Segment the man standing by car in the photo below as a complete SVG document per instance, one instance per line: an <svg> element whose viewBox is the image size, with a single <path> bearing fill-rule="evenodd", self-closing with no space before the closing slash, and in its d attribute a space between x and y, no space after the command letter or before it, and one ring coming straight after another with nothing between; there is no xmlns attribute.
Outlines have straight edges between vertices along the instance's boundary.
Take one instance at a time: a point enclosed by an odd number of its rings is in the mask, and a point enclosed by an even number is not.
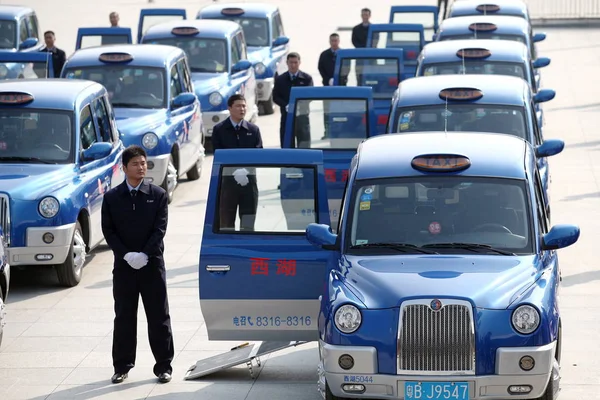
<svg viewBox="0 0 600 400"><path fill-rule="evenodd" d="M280 140L281 148L284 148L284 142L285 128L288 111L288 106L292 87L297 86L305 87L314 86L312 77L299 69L301 62L300 54L291 51L287 56L287 61L288 71L278 76L275 80L273 91L273 100L280 108L281 115L280 126ZM310 136L308 112L297 115L295 126L295 134L297 142L310 142ZM292 147L296 147L293 139L292 141Z"/></svg>
<svg viewBox="0 0 600 400"><path fill-rule="evenodd" d="M163 239L166 233L168 218L168 196L162 188L144 181L147 170L147 156L145 150L138 146L130 146L122 153L122 163L126 178L124 182L106 193L102 204L101 223L104 238L114 254L113 283L113 292L115 313L112 352L114 374L111 379L113 383L122 383L128 376L129 370L134 367L136 355L138 302L141 295L148 322L148 333L151 349L156 362L153 371L161 384L171 381L172 368L171 363L174 357L174 348L167 293L166 272L163 255L164 249Z"/></svg>
<svg viewBox="0 0 600 400"><path fill-rule="evenodd" d="M322 82L323 86L332 86L335 68L337 51L339 50L340 37L337 33L330 34L329 41L330 47L322 52L319 58L318 69L322 78ZM329 128L328 123L328 102L325 100L323 113L324 119L324 135L322 140L328 137L328 132Z"/></svg>
<svg viewBox="0 0 600 400"><path fill-rule="evenodd" d="M371 25L370 21L371 15L371 10L367 8L363 8L361 11L362 22L354 27L352 31L352 43L355 48L364 48L367 46L367 42L369 26Z"/></svg>
<svg viewBox="0 0 600 400"><path fill-rule="evenodd" d="M45 47L40 50L42 52L47 52L51 53L53 69L54 69L54 78L59 78L63 67L66 61L66 55L64 51L55 47L55 33L52 31L46 31L44 34Z"/></svg>

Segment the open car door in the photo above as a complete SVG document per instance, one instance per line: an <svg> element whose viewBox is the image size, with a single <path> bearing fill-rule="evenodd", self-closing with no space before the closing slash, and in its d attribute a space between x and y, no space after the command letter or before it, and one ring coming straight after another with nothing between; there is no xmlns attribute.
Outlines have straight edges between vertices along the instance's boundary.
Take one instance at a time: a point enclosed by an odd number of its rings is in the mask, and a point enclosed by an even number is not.
<svg viewBox="0 0 600 400"><path fill-rule="evenodd" d="M141 43L141 39L148 29L153 26L162 23L177 20L185 20L187 16L185 9L167 8L154 8L150 9L141 9L138 24L138 28L137 43Z"/></svg>
<svg viewBox="0 0 600 400"><path fill-rule="evenodd" d="M133 44L131 28L117 27L93 27L91 28L79 28L77 34L77 38L75 50L91 47L118 44Z"/></svg>
<svg viewBox="0 0 600 400"><path fill-rule="evenodd" d="M391 24L421 24L424 29L424 39L426 44L432 42L434 34L439 30L439 11L437 6L392 6L391 8L389 22Z"/></svg>
<svg viewBox="0 0 600 400"><path fill-rule="evenodd" d="M367 40L367 47L379 48L398 49L404 50L404 68L402 80L415 76L417 67L417 59L424 45L424 29L423 25L417 24L371 24L369 28Z"/></svg>
<svg viewBox="0 0 600 400"><path fill-rule="evenodd" d="M305 148L322 150L329 210L332 230L336 232L340 214L341 202L345 188L351 161L356 153L358 145L364 140L376 134L376 119L373 100L373 90L369 87L350 87L329 86L325 87L292 87L284 135L284 148ZM298 175L283 179L280 189L282 197L296 201L309 197L311 193L303 193L297 190L298 185L310 187L312 177ZM303 230L306 226L305 220L297 220L294 215L294 209L285 212L288 225ZM313 209L301 210L309 214L314 213Z"/></svg>
<svg viewBox="0 0 600 400"><path fill-rule="evenodd" d="M47 52L0 52L0 79L25 79L48 78L54 78L54 73L51 53Z"/></svg>
<svg viewBox="0 0 600 400"><path fill-rule="evenodd" d="M385 133L392 100L394 94L402 77L404 69L404 52L400 49L384 49L362 48L360 49L346 49L338 50L334 72L334 85L352 87L371 87L374 104L375 119L376 123L375 134Z"/></svg>
<svg viewBox="0 0 600 400"><path fill-rule="evenodd" d="M323 294L327 273L327 263L330 253L309 243L305 235L307 225L314 222L329 224L329 218L322 152L318 150L286 149L230 149L215 151L208 196L199 263L199 282L200 304L210 340L309 341L318 340L319 296ZM289 211L300 224L293 228L288 225L286 215ZM288 179L296 186L279 191L278 186L284 187ZM235 205L242 199L241 220ZM301 192L302 196L295 196L295 191Z"/></svg>

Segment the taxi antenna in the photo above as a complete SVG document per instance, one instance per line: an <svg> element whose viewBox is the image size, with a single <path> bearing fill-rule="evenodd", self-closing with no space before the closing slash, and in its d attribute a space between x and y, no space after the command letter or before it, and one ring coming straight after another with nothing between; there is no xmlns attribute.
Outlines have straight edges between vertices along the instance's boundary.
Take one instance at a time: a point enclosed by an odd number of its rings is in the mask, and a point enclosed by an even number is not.
<svg viewBox="0 0 600 400"><path fill-rule="evenodd" d="M462 65L463 75L467 74L466 73L465 58L464 50L462 53Z"/></svg>
<svg viewBox="0 0 600 400"><path fill-rule="evenodd" d="M448 114L448 96L446 96L445 99L445 103L444 122L444 129L445 137L447 137L447 132Z"/></svg>

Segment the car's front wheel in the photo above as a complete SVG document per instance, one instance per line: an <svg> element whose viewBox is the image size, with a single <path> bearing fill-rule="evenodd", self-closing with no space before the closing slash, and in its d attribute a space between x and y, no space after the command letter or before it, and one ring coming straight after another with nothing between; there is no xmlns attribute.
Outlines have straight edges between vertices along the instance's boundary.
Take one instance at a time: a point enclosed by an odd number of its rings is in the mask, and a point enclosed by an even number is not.
<svg viewBox="0 0 600 400"><path fill-rule="evenodd" d="M4 296L2 289L2 287L0 287L0 349L1 347L3 336L3 329L6 321L5 314L5 304L3 300L3 296Z"/></svg>
<svg viewBox="0 0 600 400"><path fill-rule="evenodd" d="M67 287L73 287L79 284L81 280L83 267L87 256L86 245L83 234L83 230L78 220L75 227L69 252L68 252L67 257L63 263L57 266L57 273L60 284Z"/></svg>
<svg viewBox="0 0 600 400"><path fill-rule="evenodd" d="M560 385L560 365L557 359L554 357L553 365L550 378L544 394L536 400L556 400L558 397Z"/></svg>

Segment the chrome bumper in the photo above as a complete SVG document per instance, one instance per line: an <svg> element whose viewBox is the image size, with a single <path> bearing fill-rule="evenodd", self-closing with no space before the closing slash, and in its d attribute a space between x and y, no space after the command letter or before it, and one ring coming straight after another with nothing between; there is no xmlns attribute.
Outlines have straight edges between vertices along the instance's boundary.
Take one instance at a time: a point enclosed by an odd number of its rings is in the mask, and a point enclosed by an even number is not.
<svg viewBox="0 0 600 400"><path fill-rule="evenodd" d="M206 130L206 137L212 137L212 134L214 126L228 118L229 118L229 113L228 109L223 111L213 112L203 112L202 117L204 126Z"/></svg>
<svg viewBox="0 0 600 400"><path fill-rule="evenodd" d="M148 157L147 162L148 167L146 177L146 182L155 184L160 186L163 182L167 172L170 154L165 154L158 156L152 156Z"/></svg>
<svg viewBox="0 0 600 400"><path fill-rule="evenodd" d="M12 266L27 265L51 265L62 264L66 259L71 247L75 223L54 227L37 227L27 228L26 235L27 247L7 247L8 261ZM50 243L45 243L42 238L45 233L51 233L55 239Z"/></svg>
<svg viewBox="0 0 600 400"><path fill-rule="evenodd" d="M318 368L319 376L318 389L324 398L326 381L333 395L345 398L378 399L405 399L404 384L409 381L469 382L469 399L535 399L542 396L552 374L556 342L544 346L532 347L499 348L496 353L496 367L495 375L478 376L472 375L386 375L378 374L377 351L374 347L360 346L333 346L320 341L319 344L321 361ZM337 361L343 354L350 354L354 359L354 367L348 371L342 370ZM519 366L519 359L527 354L535 359L535 367L530 371L523 371ZM515 385L526 385L532 387L528 394L509 394L508 388ZM362 385L364 389L363 393L352 393L343 390L344 385Z"/></svg>
<svg viewBox="0 0 600 400"><path fill-rule="evenodd" d="M272 76L271 78L257 79L257 101L266 101L270 100L272 93L274 85L274 79Z"/></svg>

